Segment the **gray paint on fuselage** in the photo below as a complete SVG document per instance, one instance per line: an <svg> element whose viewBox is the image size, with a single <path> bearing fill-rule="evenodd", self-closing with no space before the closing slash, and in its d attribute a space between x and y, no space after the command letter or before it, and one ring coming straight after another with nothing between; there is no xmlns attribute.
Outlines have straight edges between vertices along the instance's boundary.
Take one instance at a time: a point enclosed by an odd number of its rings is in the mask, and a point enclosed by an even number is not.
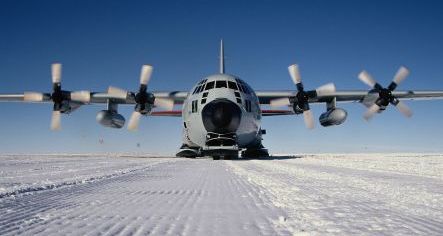
<svg viewBox="0 0 443 236"><path fill-rule="evenodd" d="M206 80L206 84L213 81L228 81L235 82L238 86L236 79L240 81L248 89L250 94L229 88L217 88L215 87L209 90L205 90L193 94L196 88L201 85L201 81L194 86L184 102L182 109L182 115L186 126L183 131L183 142L191 147L202 148L204 149L205 145L207 132L204 126L201 114L204 106L214 100L219 99L227 99L233 102L239 106L242 112L240 125L236 132L237 138L237 144L240 149L254 144L255 145L261 141L260 126L261 116L261 112L258 98L252 89L246 83L235 76L227 74L214 74L203 79L202 81ZM251 111L248 112L245 105L247 100L251 101ZM192 112L192 102L197 100L197 107L196 112ZM202 105L202 97L204 92L208 92L205 103ZM240 93L241 103L238 103L234 92Z"/></svg>

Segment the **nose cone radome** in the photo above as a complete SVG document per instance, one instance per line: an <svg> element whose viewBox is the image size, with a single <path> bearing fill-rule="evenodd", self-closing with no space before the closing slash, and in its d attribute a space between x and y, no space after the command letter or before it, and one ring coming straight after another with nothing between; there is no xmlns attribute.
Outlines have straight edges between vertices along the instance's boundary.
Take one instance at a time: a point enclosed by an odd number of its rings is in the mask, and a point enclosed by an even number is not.
<svg viewBox="0 0 443 236"><path fill-rule="evenodd" d="M226 99L219 99L213 101L209 103L203 108L202 113L202 117L205 128L208 132L221 133L227 133L236 132L240 124L241 116L241 111L238 105L233 102Z"/></svg>

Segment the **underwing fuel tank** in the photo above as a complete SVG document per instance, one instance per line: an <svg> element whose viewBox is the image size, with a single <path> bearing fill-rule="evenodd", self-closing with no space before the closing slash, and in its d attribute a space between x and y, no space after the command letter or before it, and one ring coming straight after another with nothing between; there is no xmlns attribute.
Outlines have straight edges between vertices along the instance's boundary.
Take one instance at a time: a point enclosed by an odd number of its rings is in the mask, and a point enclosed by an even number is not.
<svg viewBox="0 0 443 236"><path fill-rule="evenodd" d="M121 115L115 111L103 110L99 112L98 113L96 117L97 122L103 126L113 128L121 128L124 126L125 122L125 118Z"/></svg>
<svg viewBox="0 0 443 236"><path fill-rule="evenodd" d="M321 125L325 127L335 125L339 125L343 123L346 119L347 117L347 113L344 109L338 108L333 108L335 109L330 109L330 110L324 113L319 117L319 121Z"/></svg>

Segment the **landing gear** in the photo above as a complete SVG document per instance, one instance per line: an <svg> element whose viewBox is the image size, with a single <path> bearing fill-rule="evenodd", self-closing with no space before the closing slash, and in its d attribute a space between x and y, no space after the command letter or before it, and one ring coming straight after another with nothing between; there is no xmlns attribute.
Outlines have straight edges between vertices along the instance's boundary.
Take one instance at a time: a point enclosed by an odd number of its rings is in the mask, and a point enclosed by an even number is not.
<svg viewBox="0 0 443 236"><path fill-rule="evenodd" d="M249 148L243 151L242 152L241 154L242 158L264 158L269 157L269 154L267 149L262 146L261 147L256 149L252 148Z"/></svg>
<svg viewBox="0 0 443 236"><path fill-rule="evenodd" d="M216 155L218 156L212 156L213 160L222 160L220 159L226 160L230 160L237 159L238 157L238 155L226 155L222 156Z"/></svg>
<svg viewBox="0 0 443 236"><path fill-rule="evenodd" d="M176 157L194 158L201 156L201 153L199 149L187 146L186 144L183 144L180 148L179 152L176 153Z"/></svg>
<svg viewBox="0 0 443 236"><path fill-rule="evenodd" d="M212 159L214 160L218 160L222 159L225 160L229 160L233 159L238 158L239 154L239 151L237 147L232 147L218 146L216 147L212 147L203 149L202 152L202 156L206 156L214 158Z"/></svg>

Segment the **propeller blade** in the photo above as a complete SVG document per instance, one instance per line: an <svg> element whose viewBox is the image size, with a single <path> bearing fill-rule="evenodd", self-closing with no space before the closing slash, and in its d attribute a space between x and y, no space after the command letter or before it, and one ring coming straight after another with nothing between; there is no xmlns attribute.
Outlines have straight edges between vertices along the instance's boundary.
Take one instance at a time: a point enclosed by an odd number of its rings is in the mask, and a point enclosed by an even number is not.
<svg viewBox="0 0 443 236"><path fill-rule="evenodd" d="M123 99L123 100L127 98L127 97L128 92L127 91L116 87L111 86L109 88L108 86L108 90L107 93L113 96L114 98Z"/></svg>
<svg viewBox="0 0 443 236"><path fill-rule="evenodd" d="M366 112L365 111L364 118L367 122L368 121L379 111L380 107L376 104L374 103L371 107L370 106Z"/></svg>
<svg viewBox="0 0 443 236"><path fill-rule="evenodd" d="M270 106L275 107L280 107L289 106L291 103L289 99L290 98L280 98L278 99L274 99L270 101Z"/></svg>
<svg viewBox="0 0 443 236"><path fill-rule="evenodd" d="M140 83L140 84L147 85L151 78L152 73L153 71L153 67L150 65L143 65L141 70Z"/></svg>
<svg viewBox="0 0 443 236"><path fill-rule="evenodd" d="M136 111L134 111L131 116L128 124L128 130L132 131L136 131L138 128L141 115L142 114Z"/></svg>
<svg viewBox="0 0 443 236"><path fill-rule="evenodd" d="M53 63L51 67L52 79L52 83L60 83L61 81L62 65L59 63Z"/></svg>
<svg viewBox="0 0 443 236"><path fill-rule="evenodd" d="M76 101L84 103L89 103L90 101L91 95L89 91L74 91L76 92L71 92L70 97L72 101Z"/></svg>
<svg viewBox="0 0 443 236"><path fill-rule="evenodd" d="M410 72L409 71L406 67L402 66L401 66L394 77L393 82L394 82L398 85L399 84L408 76Z"/></svg>
<svg viewBox="0 0 443 236"><path fill-rule="evenodd" d="M155 98L154 104L155 106L160 107L164 109L169 111L173 110L174 104L174 100L170 99L162 98Z"/></svg>
<svg viewBox="0 0 443 236"><path fill-rule="evenodd" d="M317 96L322 96L329 95L335 93L336 89L334 84L333 83L329 83L324 85L323 85L317 88L316 90Z"/></svg>
<svg viewBox="0 0 443 236"><path fill-rule="evenodd" d="M296 84L301 83L301 78L299 70L298 65L294 64L292 66L291 64L288 68L289 73L295 85Z"/></svg>
<svg viewBox="0 0 443 236"><path fill-rule="evenodd" d="M358 76L358 77L362 82L366 84L370 87L373 88L376 84L377 83L373 78L367 71L363 70Z"/></svg>
<svg viewBox="0 0 443 236"><path fill-rule="evenodd" d="M399 100L399 101L396 106L399 111L406 117L408 117L408 118L412 116L412 112L410 108L406 105L407 104L403 102Z"/></svg>
<svg viewBox="0 0 443 236"><path fill-rule="evenodd" d="M33 102L40 102L44 100L44 95L43 93L33 92L25 92L24 95L24 101Z"/></svg>
<svg viewBox="0 0 443 236"><path fill-rule="evenodd" d="M313 129L314 127L314 121L313 114L311 110L307 110L303 111L304 120L305 124L308 129Z"/></svg>
<svg viewBox="0 0 443 236"><path fill-rule="evenodd" d="M59 111L53 111L52 113L50 129L54 131L62 129L61 128L61 112Z"/></svg>

